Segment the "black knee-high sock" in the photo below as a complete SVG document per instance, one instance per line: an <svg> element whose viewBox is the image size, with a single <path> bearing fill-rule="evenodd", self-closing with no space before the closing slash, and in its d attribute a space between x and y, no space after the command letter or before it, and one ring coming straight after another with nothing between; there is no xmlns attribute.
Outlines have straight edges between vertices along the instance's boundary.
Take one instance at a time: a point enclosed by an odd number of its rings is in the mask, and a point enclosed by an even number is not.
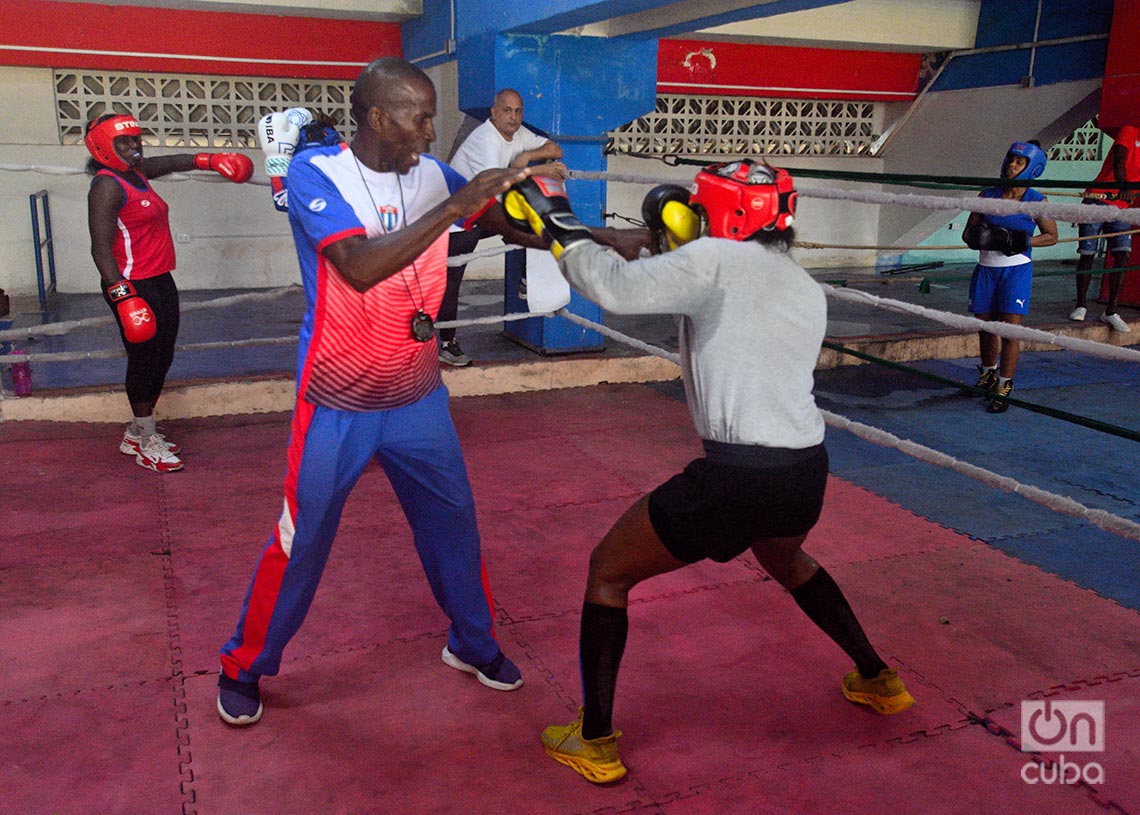
<svg viewBox="0 0 1140 815"><path fill-rule="evenodd" d="M872 647L854 613L838 586L824 568L820 567L810 579L790 592L794 600L813 622L841 647L853 661L863 678L872 678L887 666Z"/></svg>
<svg viewBox="0 0 1140 815"><path fill-rule="evenodd" d="M580 664L583 689L583 738L592 739L612 733L612 713L618 672L626 641L628 629L628 610L586 602L583 606L580 637Z"/></svg>

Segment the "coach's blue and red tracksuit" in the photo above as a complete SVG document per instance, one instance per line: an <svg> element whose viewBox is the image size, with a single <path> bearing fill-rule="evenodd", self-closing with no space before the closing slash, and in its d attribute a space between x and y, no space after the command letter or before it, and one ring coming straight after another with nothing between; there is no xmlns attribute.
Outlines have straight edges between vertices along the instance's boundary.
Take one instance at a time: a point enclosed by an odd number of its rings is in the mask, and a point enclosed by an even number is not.
<svg viewBox="0 0 1140 815"><path fill-rule="evenodd" d="M367 464L375 457L387 475L413 531L415 545L436 600L451 620L448 648L456 657L473 666L491 662L499 651L491 630L493 609L481 556L472 493L439 371L437 340L417 342L410 328L418 310L435 317L445 290L448 235L445 231L413 264L363 293L356 292L320 252L325 246L352 235L377 236L406 227L459 189L466 181L449 167L426 155L407 174L375 173L357 162L352 151L342 146L311 149L294 158L289 171L289 213L308 303L301 330L297 374L298 394L289 443L284 510L257 565L235 633L221 651L222 666L228 677L245 682L278 672L283 649L301 625L320 581L347 497Z"/></svg>

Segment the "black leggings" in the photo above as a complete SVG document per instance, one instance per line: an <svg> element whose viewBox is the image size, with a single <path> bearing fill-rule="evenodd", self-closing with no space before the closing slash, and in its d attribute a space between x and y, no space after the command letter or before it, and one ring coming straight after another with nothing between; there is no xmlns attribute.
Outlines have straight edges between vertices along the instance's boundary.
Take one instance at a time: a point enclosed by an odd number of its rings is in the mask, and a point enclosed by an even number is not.
<svg viewBox="0 0 1140 815"><path fill-rule="evenodd" d="M128 358L125 381L125 389L129 401L132 405L156 402L162 391L167 373L173 361L180 320L179 294L171 273L154 277L130 281L138 295L147 303L154 315L156 323L156 335L145 343L128 343L123 334L122 325L119 321L120 334ZM118 313L104 289L104 298L118 320Z"/></svg>

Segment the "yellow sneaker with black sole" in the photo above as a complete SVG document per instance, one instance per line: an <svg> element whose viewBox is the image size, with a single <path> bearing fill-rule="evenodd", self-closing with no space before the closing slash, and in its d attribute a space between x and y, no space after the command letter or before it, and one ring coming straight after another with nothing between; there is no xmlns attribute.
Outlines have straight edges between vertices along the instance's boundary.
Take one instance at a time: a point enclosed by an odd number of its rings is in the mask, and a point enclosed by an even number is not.
<svg viewBox="0 0 1140 815"><path fill-rule="evenodd" d="M988 399L988 394L998 385L998 376L997 369L989 369L978 365L979 377L974 386L977 389L988 392L984 394Z"/></svg>
<svg viewBox="0 0 1140 815"><path fill-rule="evenodd" d="M624 777L627 771L618 754L615 741L622 735L618 730L609 735L593 739L583 739L582 734L583 712L579 707L578 720L568 725L562 726L552 725L543 730L541 737L546 752L552 759L569 767L590 781L598 784L616 781Z"/></svg>
<svg viewBox="0 0 1140 815"><path fill-rule="evenodd" d="M1007 400L1013 389L1013 380L1009 379L1004 383L999 383L995 385L988 398L989 402L986 409L990 413L1002 413L1008 410L1009 404Z"/></svg>
<svg viewBox="0 0 1140 815"><path fill-rule="evenodd" d="M872 679L865 678L856 670L849 673L844 677L842 684L843 695L852 702L869 706L881 714L888 715L899 713L913 706L916 702L913 696L907 691L897 673L897 669L887 668L882 670Z"/></svg>

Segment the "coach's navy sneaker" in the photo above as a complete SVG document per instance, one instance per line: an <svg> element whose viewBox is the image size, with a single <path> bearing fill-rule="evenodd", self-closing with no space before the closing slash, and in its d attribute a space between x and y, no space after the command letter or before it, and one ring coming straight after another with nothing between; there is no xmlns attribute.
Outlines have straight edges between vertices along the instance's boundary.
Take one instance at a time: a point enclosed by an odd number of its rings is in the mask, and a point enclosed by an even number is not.
<svg viewBox="0 0 1140 815"><path fill-rule="evenodd" d="M261 718L263 711L259 690L258 682L244 682L231 679L221 671L218 683L219 689L217 703L217 711L224 722L236 726L245 726L254 724Z"/></svg>
<svg viewBox="0 0 1140 815"><path fill-rule="evenodd" d="M475 666L464 662L457 657L445 645L441 657L443 662L447 665L458 670L474 674L480 683L490 688L502 691L513 691L523 684L521 673L515 664L500 651L492 661L483 665Z"/></svg>

